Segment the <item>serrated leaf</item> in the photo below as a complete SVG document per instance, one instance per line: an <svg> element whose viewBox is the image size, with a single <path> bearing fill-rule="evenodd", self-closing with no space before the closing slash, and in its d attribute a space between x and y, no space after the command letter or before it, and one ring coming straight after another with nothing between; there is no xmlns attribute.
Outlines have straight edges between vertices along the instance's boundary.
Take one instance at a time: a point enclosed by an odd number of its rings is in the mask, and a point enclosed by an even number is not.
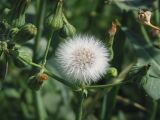
<svg viewBox="0 0 160 120"><path fill-rule="evenodd" d="M160 76L160 50L157 49L153 47L153 46L146 43L145 40L144 40L138 36L132 33L127 33L128 37L128 40L131 42L136 54L138 58L138 65L141 65L150 64L151 66L150 70L148 72L148 79L146 83L142 85L144 86L143 87L148 94L150 96L154 99L156 100L160 99L160 78L159 80Z"/></svg>

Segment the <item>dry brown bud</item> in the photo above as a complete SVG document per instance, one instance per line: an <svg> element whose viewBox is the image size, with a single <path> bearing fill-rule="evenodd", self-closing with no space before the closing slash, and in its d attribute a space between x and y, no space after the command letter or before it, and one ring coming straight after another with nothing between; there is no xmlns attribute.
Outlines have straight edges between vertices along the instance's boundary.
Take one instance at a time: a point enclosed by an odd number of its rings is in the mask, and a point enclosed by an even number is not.
<svg viewBox="0 0 160 120"><path fill-rule="evenodd" d="M108 31L108 32L110 36L114 36L116 34L117 28L117 24L114 22L112 22L112 26L111 27Z"/></svg>
<svg viewBox="0 0 160 120"><path fill-rule="evenodd" d="M37 79L40 81L43 81L48 80L48 75L44 73L40 73L37 75Z"/></svg>
<svg viewBox="0 0 160 120"><path fill-rule="evenodd" d="M150 22L152 13L149 11L139 10L138 15L138 21L139 21L144 24L152 24Z"/></svg>

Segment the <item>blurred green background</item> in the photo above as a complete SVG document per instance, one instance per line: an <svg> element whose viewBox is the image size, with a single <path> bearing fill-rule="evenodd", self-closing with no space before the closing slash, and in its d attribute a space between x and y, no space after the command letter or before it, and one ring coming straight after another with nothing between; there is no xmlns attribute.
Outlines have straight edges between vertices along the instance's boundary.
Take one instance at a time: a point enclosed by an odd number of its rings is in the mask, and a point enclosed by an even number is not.
<svg viewBox="0 0 160 120"><path fill-rule="evenodd" d="M75 26L77 33L86 34L90 34L95 36L99 38L105 43L107 30L111 25L112 21L118 20L121 25L122 26L118 26L116 36L115 35L114 48L115 56L111 64L113 66L117 68L120 73L124 68L126 66L133 61L136 57L134 50L133 44L130 39L136 40L141 39L146 39L145 32L153 44L159 38L155 37L152 33L150 28L142 26L136 21L136 14L140 8L148 9L148 10L152 11L152 22L156 25L160 25L160 19L159 15L160 11L159 7L160 5L158 0L64 0L64 12L68 19L71 24ZM9 70L5 81L1 84L0 97L0 120L43 120L36 116L43 116L47 120L75 120L76 111L78 102L78 99L71 90L62 84L50 78L45 83L41 89L36 93L28 88L26 83L28 78L31 74L29 73L30 68L17 68L11 61L9 64ZM118 93L114 99L117 101L114 108L112 105L107 107L106 114L111 115L110 120L160 120L160 115L158 114L160 110L160 106L155 105L159 102L154 103L151 97L143 90L141 86L137 86L136 84L130 84L113 88L111 92ZM101 115L103 99L103 91L91 91L84 103L84 120L101 120ZM37 12L37 2L40 2L42 0L32 0L32 2L29 6L26 13L26 22L36 24ZM47 65L50 70L54 72L54 64L53 55L57 45L58 39L52 39L52 49L50 50ZM15 3L15 0L0 0L0 19L4 18L1 13L4 13L8 10L5 8L11 9ZM46 43L46 34L48 33L48 29L43 25L43 33L41 39L41 48L38 53L37 53L40 59L44 52ZM57 0L47 0L47 4L45 14L45 18L53 11L57 3ZM30 47L32 49L33 40L24 46ZM97 84L101 84L105 83L105 79L103 79ZM144 54L142 57L145 61L148 61ZM131 34L128 38L129 33L134 33L134 38ZM155 112L156 117L151 118ZM153 58L157 55L156 53L151 57ZM126 30L132 31L127 33ZM159 92L158 89L154 93ZM156 110L153 114L154 108Z"/></svg>

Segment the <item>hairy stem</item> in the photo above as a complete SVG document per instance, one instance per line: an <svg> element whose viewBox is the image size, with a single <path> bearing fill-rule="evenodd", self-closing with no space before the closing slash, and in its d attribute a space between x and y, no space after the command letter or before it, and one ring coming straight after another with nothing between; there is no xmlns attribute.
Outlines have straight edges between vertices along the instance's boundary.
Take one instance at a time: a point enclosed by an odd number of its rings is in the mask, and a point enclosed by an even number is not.
<svg viewBox="0 0 160 120"><path fill-rule="evenodd" d="M80 96L79 103L78 112L76 118L76 120L82 120L83 110L83 105L84 99L84 95L83 91L81 91Z"/></svg>

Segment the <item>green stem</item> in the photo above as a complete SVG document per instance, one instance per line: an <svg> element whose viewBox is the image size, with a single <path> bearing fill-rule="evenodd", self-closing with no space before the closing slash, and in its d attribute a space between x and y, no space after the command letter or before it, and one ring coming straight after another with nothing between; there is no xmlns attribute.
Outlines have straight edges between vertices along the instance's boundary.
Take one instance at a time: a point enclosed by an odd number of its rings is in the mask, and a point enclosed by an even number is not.
<svg viewBox="0 0 160 120"><path fill-rule="evenodd" d="M83 106L84 98L84 94L82 90L80 96L80 102L79 100L80 104L79 102L78 112L76 118L76 120L82 120L83 110Z"/></svg>
<svg viewBox="0 0 160 120"><path fill-rule="evenodd" d="M37 36L36 37L34 46L33 51L34 51L33 60L37 63L38 50L39 49L40 39L42 35L42 31L44 20L46 5L47 0L38 0L36 1L38 6L37 7L38 10L37 11L36 25L38 30L37 32ZM33 92L33 101L36 103L34 103L36 111L36 119L39 120L45 120L46 116L45 117L46 112L44 107L43 109L43 104L42 100L41 95L40 93ZM42 67L34 63L30 62L28 63L32 63L30 64L39 68L40 68Z"/></svg>
<svg viewBox="0 0 160 120"><path fill-rule="evenodd" d="M46 69L43 68L45 73L54 79L60 82L73 89L77 89L76 88L74 85L67 81L59 77L45 68ZM20 59L22 60L28 64L40 69L42 69L42 66L38 64L31 62L26 61L25 59Z"/></svg>
<svg viewBox="0 0 160 120"><path fill-rule="evenodd" d="M155 120L157 110L158 106L158 105L157 101L153 100L152 102L152 106L151 110L150 108L151 112L149 120Z"/></svg>
<svg viewBox="0 0 160 120"><path fill-rule="evenodd" d="M110 57L109 55L110 62L112 60L114 56L113 47L114 36L109 36L108 40L107 41L107 46L109 53Z"/></svg>
<svg viewBox="0 0 160 120"><path fill-rule="evenodd" d="M140 25L140 28L145 40L146 40L146 42L150 44L151 42L147 32L144 26L145 25Z"/></svg>
<svg viewBox="0 0 160 120"><path fill-rule="evenodd" d="M76 89L76 87L72 84L66 80L63 79L57 76L51 72L46 69L44 72L51 77L56 80L60 82L73 89Z"/></svg>
<svg viewBox="0 0 160 120"><path fill-rule="evenodd" d="M103 120L105 119L106 106L107 102L106 104L107 98L107 94L106 94L103 99L102 108L100 119Z"/></svg>
<svg viewBox="0 0 160 120"><path fill-rule="evenodd" d="M54 32L52 30L50 34L49 33L49 38L47 44L44 56L42 63L42 66L44 69L44 65L45 66L48 53L51 42Z"/></svg>
<svg viewBox="0 0 160 120"><path fill-rule="evenodd" d="M36 23L38 29L36 39L35 38L34 52L33 60L36 62L38 62L36 60L38 55L39 49L38 51L40 39L42 34L42 30L43 26L45 13L46 5L47 0L42 0L38 1L38 0L36 1L41 3L37 3L39 4L38 8L39 8L37 15L38 14L37 16Z"/></svg>
<svg viewBox="0 0 160 120"><path fill-rule="evenodd" d="M122 84L131 83L131 81L127 81L123 82L121 81L119 82L110 84L102 85L88 86L87 86L84 88L89 90L90 89L101 89L108 88L120 85Z"/></svg>
<svg viewBox="0 0 160 120"><path fill-rule="evenodd" d="M155 13L155 17L156 25L159 25L160 23L160 18L159 7L160 9L159 4L159 0L155 0L153 4L154 8L155 10L156 8Z"/></svg>
<svg viewBox="0 0 160 120"><path fill-rule="evenodd" d="M33 91L33 95L35 108L37 112L36 114L38 115L36 116L37 118L35 119L40 120L45 120L46 118L46 113L43 103L40 91L37 92Z"/></svg>

